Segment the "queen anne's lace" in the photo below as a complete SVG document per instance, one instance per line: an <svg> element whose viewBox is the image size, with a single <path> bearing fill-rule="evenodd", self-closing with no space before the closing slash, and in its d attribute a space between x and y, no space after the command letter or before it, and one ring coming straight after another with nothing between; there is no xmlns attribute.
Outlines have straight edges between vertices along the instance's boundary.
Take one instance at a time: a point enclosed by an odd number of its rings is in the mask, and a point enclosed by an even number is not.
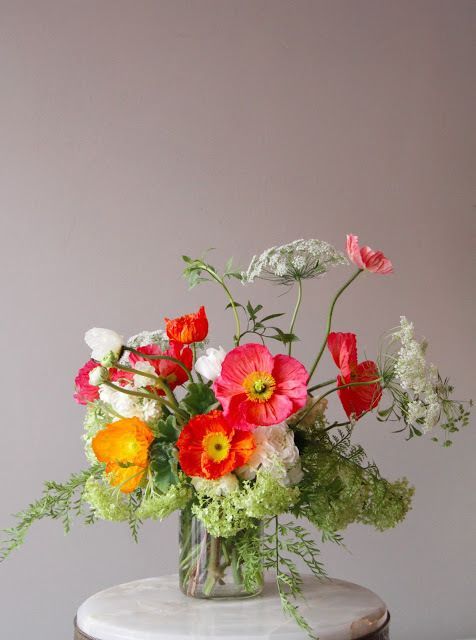
<svg viewBox="0 0 476 640"><path fill-rule="evenodd" d="M168 347L168 340L166 332L160 329L156 330L148 331L143 331L129 338L127 342L127 346L134 348L152 344L157 344L163 349Z"/></svg>
<svg viewBox="0 0 476 640"><path fill-rule="evenodd" d="M415 339L413 323L409 322L406 317L402 315L400 323L400 330L393 335L401 341L401 346L397 354L394 367L395 376L402 389L408 393L412 394L413 399L408 403L406 419L409 424L422 424L424 433L428 431L438 424L442 409L437 391L438 373L435 366L426 362L425 354L428 344L424 341L420 343Z"/></svg>
<svg viewBox="0 0 476 640"><path fill-rule="evenodd" d="M316 277L325 273L332 266L349 264L347 258L333 246L323 241L315 239L304 240L300 239L285 245L270 248L258 256L254 256L246 272L242 273L242 284L253 283L256 278L275 281L282 284L290 284L295 281Z"/></svg>

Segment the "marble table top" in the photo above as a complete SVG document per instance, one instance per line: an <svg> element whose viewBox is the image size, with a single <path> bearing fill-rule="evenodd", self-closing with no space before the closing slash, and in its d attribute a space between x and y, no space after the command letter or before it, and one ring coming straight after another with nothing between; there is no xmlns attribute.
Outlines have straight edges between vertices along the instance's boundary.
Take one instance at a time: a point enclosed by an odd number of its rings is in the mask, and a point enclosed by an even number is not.
<svg viewBox="0 0 476 640"><path fill-rule="evenodd" d="M304 640L308 636L282 613L278 595L273 581L267 582L262 595L250 599L202 600L187 597L179 591L177 575L149 578L111 587L88 598L79 608L77 614L77 626L85 634L99 640L203 640L213 638L227 640ZM377 630L384 625L387 615L386 605L377 595L364 587L337 579L316 580L310 576L304 578L305 601L300 605L300 609L321 640L353 640Z"/></svg>

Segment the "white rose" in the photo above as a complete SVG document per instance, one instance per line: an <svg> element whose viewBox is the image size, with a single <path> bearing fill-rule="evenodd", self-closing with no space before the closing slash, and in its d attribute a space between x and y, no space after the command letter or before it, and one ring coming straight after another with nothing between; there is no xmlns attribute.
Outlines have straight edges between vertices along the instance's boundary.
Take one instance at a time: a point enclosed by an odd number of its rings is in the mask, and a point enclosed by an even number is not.
<svg viewBox="0 0 476 640"><path fill-rule="evenodd" d="M299 451L294 442L294 433L284 422L277 425L257 427L253 432L256 448L249 460L247 464L241 467L237 471L239 477L245 480L250 480L254 478L258 469L261 468L271 473L284 484L288 484L287 471L294 468L299 462Z"/></svg>
<svg viewBox="0 0 476 640"><path fill-rule="evenodd" d="M200 356L196 361L195 365L195 369L205 380L213 381L220 375L223 361L226 355L226 351L220 345L219 349L211 348L206 349L205 355Z"/></svg>
<svg viewBox="0 0 476 640"><path fill-rule="evenodd" d="M111 406L113 410L125 418L137 417L142 418L142 411L137 398L134 397L115 390L107 386L101 386L99 392L101 400Z"/></svg>
<svg viewBox="0 0 476 640"><path fill-rule="evenodd" d="M112 353L116 356L119 356L123 345L123 337L111 330L102 328L92 328L86 332L84 339L85 339L86 344L92 349L91 358L97 361L102 361L108 354Z"/></svg>
<svg viewBox="0 0 476 640"><path fill-rule="evenodd" d="M147 373L151 374L156 375L156 371L150 362L144 361L139 361L134 364L134 369ZM154 382L151 378L139 374L135 374L133 378L134 386L137 387L144 387L150 385Z"/></svg>
<svg viewBox="0 0 476 640"><path fill-rule="evenodd" d="M211 496L221 496L226 495L239 489L239 483L237 478L234 474L230 473L216 480L209 480L199 477L192 477L192 484L198 492Z"/></svg>

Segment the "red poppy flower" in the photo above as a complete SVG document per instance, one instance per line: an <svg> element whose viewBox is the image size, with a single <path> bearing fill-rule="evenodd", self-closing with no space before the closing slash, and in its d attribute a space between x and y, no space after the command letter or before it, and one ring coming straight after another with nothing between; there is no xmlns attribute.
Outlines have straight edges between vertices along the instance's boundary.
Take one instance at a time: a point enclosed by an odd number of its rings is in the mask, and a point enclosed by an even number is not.
<svg viewBox="0 0 476 640"><path fill-rule="evenodd" d="M194 416L183 428L176 444L179 450L179 462L182 469L187 475L194 477L203 477L207 479L216 479L245 464L251 456L256 446L251 433L234 429L226 420L222 411L215 410L207 414Z"/></svg>
<svg viewBox="0 0 476 640"><path fill-rule="evenodd" d="M356 339L356 335L352 333L330 333L327 340L328 347L336 364L341 369L341 374L337 378L337 383L339 387L346 384L359 382L367 383L380 377L376 363L368 360L358 364ZM357 420L365 413L377 407L383 394L380 382L375 383L338 389L339 398L348 417Z"/></svg>
<svg viewBox="0 0 476 640"><path fill-rule="evenodd" d="M171 342L169 348L164 351L156 344L151 344L140 347L136 350L144 354L144 357L133 353L130 354L129 359L132 365L139 361L145 361L150 363L154 368L158 376L163 377L171 389L183 384L188 378L187 374L177 363L167 360L162 359L152 360L147 358L147 355L163 355L170 356L182 362L189 371L192 367L193 355L190 348L176 342ZM159 393L164 393L159 390L155 390Z"/></svg>
<svg viewBox="0 0 476 640"><path fill-rule="evenodd" d="M201 306L198 312L193 314L189 314L173 319L165 318L166 326L166 333L170 340L178 342L182 344L188 344L203 341L206 337L208 333L208 321L204 306Z"/></svg>

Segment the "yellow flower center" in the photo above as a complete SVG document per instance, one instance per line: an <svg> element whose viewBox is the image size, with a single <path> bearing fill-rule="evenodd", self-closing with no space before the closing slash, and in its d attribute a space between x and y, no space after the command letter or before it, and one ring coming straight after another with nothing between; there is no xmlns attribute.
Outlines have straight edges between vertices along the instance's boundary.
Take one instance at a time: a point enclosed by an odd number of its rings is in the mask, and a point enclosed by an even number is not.
<svg viewBox="0 0 476 640"><path fill-rule="evenodd" d="M220 462L228 457L230 449L230 442L225 434L220 432L211 432L204 437L202 445L208 457L215 462Z"/></svg>
<svg viewBox="0 0 476 640"><path fill-rule="evenodd" d="M269 400L275 391L276 383L272 375L267 372L256 371L249 374L243 381L243 386L250 400L254 402L265 402Z"/></svg>

